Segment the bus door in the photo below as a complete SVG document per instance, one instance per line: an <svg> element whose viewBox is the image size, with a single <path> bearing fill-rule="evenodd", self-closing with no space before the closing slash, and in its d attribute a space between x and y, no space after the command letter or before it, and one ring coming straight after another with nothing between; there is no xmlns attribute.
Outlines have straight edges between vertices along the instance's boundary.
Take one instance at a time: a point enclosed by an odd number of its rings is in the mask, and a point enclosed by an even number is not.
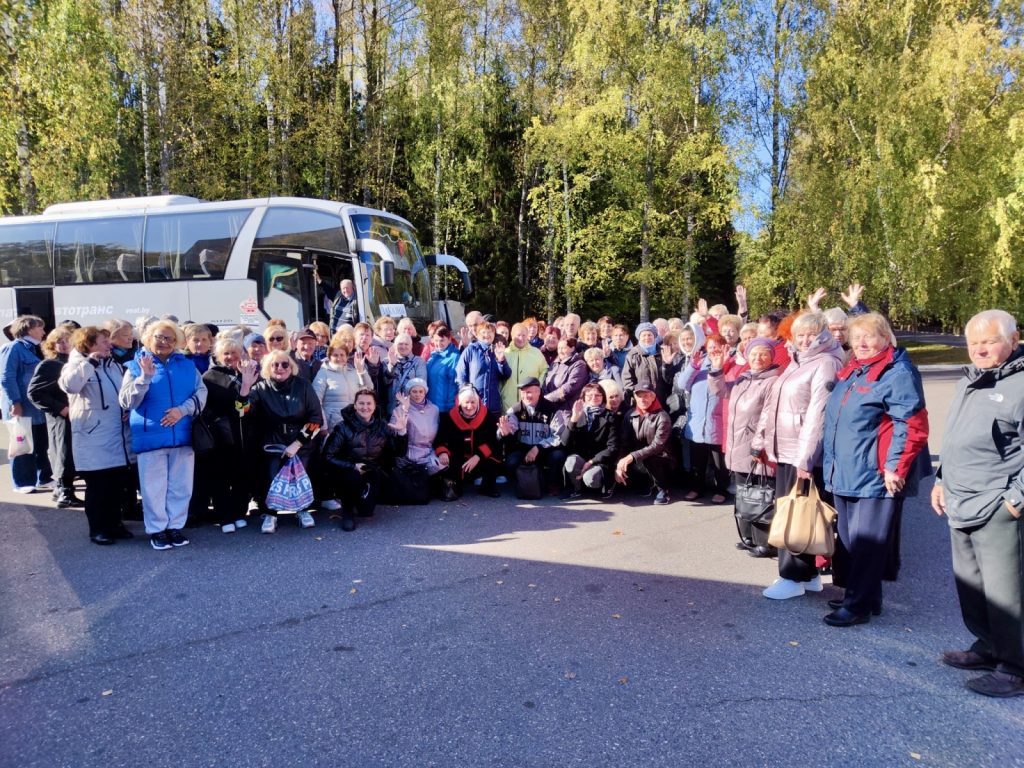
<svg viewBox="0 0 1024 768"><path fill-rule="evenodd" d="M53 287L31 287L29 288L15 288L16 315L35 315L43 319L46 329L52 329L55 325L55 318L53 292Z"/></svg>
<svg viewBox="0 0 1024 768"><path fill-rule="evenodd" d="M285 321L289 330L297 330L305 326L315 315L311 308L316 299L312 289L312 262L309 252L303 249L277 248L262 248L251 251L248 277L257 283L257 302L259 310L267 319L276 318Z"/></svg>
<svg viewBox="0 0 1024 768"><path fill-rule="evenodd" d="M310 321L318 320L330 324L331 307L340 290L341 280L352 280L354 285L359 286L355 276L351 257L333 253L310 250L315 278L311 287L316 297L311 308Z"/></svg>

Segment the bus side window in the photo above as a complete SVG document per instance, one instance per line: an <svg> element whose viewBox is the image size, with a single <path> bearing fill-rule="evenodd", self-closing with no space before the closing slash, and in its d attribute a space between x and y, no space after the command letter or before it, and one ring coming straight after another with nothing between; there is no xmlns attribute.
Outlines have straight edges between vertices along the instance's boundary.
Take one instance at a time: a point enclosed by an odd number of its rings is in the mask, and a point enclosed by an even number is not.
<svg viewBox="0 0 1024 768"><path fill-rule="evenodd" d="M0 227L0 285L10 287L36 285L45 286L53 284L53 275L51 255L54 227L53 223L35 223Z"/></svg>
<svg viewBox="0 0 1024 768"><path fill-rule="evenodd" d="M56 262L55 278L56 285L66 285L141 281L141 247L143 220L142 216L58 222L54 252Z"/></svg>
<svg viewBox="0 0 1024 768"><path fill-rule="evenodd" d="M151 215L147 222L144 262L147 282L192 279L222 279L226 269L228 258L238 233L251 213L251 209L233 209L219 212L158 215Z"/></svg>

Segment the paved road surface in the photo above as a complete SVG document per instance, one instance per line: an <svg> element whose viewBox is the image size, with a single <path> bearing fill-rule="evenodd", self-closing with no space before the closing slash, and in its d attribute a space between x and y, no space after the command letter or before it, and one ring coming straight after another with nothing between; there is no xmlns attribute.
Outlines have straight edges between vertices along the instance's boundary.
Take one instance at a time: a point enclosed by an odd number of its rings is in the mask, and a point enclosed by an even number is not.
<svg viewBox="0 0 1024 768"><path fill-rule="evenodd" d="M142 539L103 549L89 543L81 513L55 510L42 498L0 494L0 766L33 766L576 766L1024 766L1024 699L1001 701L977 697L962 687L969 674L939 665L939 652L969 644L956 606L945 525L920 502L906 508L902 579L887 589L884 615L865 626L836 630L820 622L834 589L779 604L763 599L759 591L774 578L775 564L738 554L729 509L678 502L660 509L631 500L535 505L515 501L507 495L499 500L469 498L459 504L381 509L377 518L348 535L322 516L312 532L285 523L273 538L249 529L230 536L203 528L183 550L155 553ZM930 411L943 416L953 380L928 378Z"/></svg>

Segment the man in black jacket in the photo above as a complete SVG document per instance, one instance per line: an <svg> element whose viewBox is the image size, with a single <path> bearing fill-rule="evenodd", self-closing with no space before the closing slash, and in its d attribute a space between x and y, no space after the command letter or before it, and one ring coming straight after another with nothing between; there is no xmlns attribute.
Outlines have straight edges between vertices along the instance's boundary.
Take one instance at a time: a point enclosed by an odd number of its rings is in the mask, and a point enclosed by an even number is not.
<svg viewBox="0 0 1024 768"><path fill-rule="evenodd" d="M520 401L499 419L498 431L504 443L506 452L506 465L510 478L515 479L519 467L524 464L535 464L543 470L548 489L553 493L559 493L562 486L562 470L566 455L558 434L565 422L564 411L559 411L556 404L541 397L541 383L534 376L523 380L519 387Z"/></svg>

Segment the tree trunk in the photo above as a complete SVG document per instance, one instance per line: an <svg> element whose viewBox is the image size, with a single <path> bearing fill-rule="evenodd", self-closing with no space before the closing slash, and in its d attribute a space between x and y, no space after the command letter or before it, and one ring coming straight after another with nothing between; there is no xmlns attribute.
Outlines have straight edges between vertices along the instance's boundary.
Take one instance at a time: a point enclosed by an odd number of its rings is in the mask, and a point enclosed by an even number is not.
<svg viewBox="0 0 1024 768"><path fill-rule="evenodd" d="M565 299L567 313L573 312L573 302L572 279L573 275L571 254L573 245L571 227L569 181L568 183L567 164L563 160L562 167L563 198L564 232L563 236Z"/></svg>

